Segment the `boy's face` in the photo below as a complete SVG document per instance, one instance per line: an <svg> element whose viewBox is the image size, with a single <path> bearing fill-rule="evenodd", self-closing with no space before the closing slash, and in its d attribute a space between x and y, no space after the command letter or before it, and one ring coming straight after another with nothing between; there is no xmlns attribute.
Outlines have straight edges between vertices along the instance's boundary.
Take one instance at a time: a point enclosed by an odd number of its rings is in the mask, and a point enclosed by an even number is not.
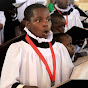
<svg viewBox="0 0 88 88"><path fill-rule="evenodd" d="M63 37L63 39L62 43L64 44L68 51L71 57L73 56L75 51L74 50L74 46L72 44L72 38L68 35L67 35Z"/></svg>
<svg viewBox="0 0 88 88"><path fill-rule="evenodd" d="M66 9L68 7L69 3L69 1L67 0L56 0L56 3L58 7L62 9Z"/></svg>
<svg viewBox="0 0 88 88"><path fill-rule="evenodd" d="M15 8L11 10L8 10L9 14L14 16L17 10L17 8Z"/></svg>
<svg viewBox="0 0 88 88"><path fill-rule="evenodd" d="M55 4L55 0L50 0L51 3Z"/></svg>
<svg viewBox="0 0 88 88"><path fill-rule="evenodd" d="M52 28L51 28L54 34L57 33L64 33L65 27L66 22L64 18L60 18L56 17L53 19L51 20L53 20L52 24Z"/></svg>
<svg viewBox="0 0 88 88"><path fill-rule="evenodd" d="M49 34L51 27L51 18L49 12L47 8L37 8L33 10L33 15L30 19L30 22L28 22L27 27L35 36L42 38L47 38Z"/></svg>

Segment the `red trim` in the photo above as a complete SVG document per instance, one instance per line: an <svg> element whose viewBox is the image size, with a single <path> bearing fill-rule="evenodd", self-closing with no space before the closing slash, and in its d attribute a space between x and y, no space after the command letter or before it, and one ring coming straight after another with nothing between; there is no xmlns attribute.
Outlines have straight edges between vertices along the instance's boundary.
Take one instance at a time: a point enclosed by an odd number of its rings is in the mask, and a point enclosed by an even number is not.
<svg viewBox="0 0 88 88"><path fill-rule="evenodd" d="M67 12L66 19L66 23L67 29L68 31L68 14Z"/></svg>
<svg viewBox="0 0 88 88"><path fill-rule="evenodd" d="M26 40L32 47L38 55L42 61L45 65L50 78L51 82L54 81L55 81L56 67L56 60L55 56L51 42L49 42L49 46L52 54L53 66L53 74L52 74L47 62L42 54L38 49L36 46L29 37L27 34L25 38Z"/></svg>
<svg viewBox="0 0 88 88"><path fill-rule="evenodd" d="M55 81L55 77L56 69L56 61L55 56L51 42L49 42L49 45L51 50L53 62L53 74L52 81Z"/></svg>
<svg viewBox="0 0 88 88"><path fill-rule="evenodd" d="M55 9L57 10L59 14L62 14L59 10Z"/></svg>

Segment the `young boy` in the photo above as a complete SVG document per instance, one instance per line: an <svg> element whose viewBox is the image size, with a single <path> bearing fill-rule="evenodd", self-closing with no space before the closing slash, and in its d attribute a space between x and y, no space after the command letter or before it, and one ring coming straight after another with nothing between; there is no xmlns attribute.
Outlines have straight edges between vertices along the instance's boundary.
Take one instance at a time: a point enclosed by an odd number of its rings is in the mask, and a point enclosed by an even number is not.
<svg viewBox="0 0 88 88"><path fill-rule="evenodd" d="M54 34L59 33L64 33L65 29L66 22L64 17L60 14L59 15L56 11L55 13L51 14L51 20L52 24L51 29Z"/></svg>
<svg viewBox="0 0 88 88"><path fill-rule="evenodd" d="M69 0L56 0L55 8L56 10L55 11L60 14L61 14L65 17L66 21L66 25L65 32L67 31L74 26L76 26L82 28L83 28L82 22L81 22L80 18L80 14L78 10L76 9L71 5L69 7Z"/></svg>
<svg viewBox="0 0 88 88"><path fill-rule="evenodd" d="M73 68L73 64L71 60L68 52L64 45L63 45L60 43L56 42L52 42L53 36L51 30L50 32L51 26L51 19L50 14L48 8L40 4L34 4L27 7L24 13L25 18L25 26L27 26L23 29L27 32L26 38L25 36L25 41L22 40L22 41L12 44L9 48L7 52L7 53L3 67L2 71L1 80L1 86L0 88L49 88L53 85L55 84L56 85L64 81L68 80L71 74Z"/></svg>
<svg viewBox="0 0 88 88"><path fill-rule="evenodd" d="M69 53L71 58L73 57L75 51L74 50L74 46L72 44L72 39L68 34L62 33L58 33L60 34L54 34L54 41L60 42L60 43L64 44L64 45L67 49Z"/></svg>
<svg viewBox="0 0 88 88"><path fill-rule="evenodd" d="M52 32L58 36L56 38L59 36L60 37L61 36L65 34L63 34L62 35L60 34L60 36L59 35L58 33L64 33L65 33L65 28L66 22L64 17L60 14L56 12L55 12L52 14L51 15L52 27L51 28ZM88 31L81 28L75 27L76 26L72 27L72 29L66 32L67 34L71 36L72 38L72 44L76 45L75 46L75 53L79 51L77 50L80 50L82 48L78 46L80 45L76 42L74 44L74 40L78 40L77 41L79 40L80 42L81 37L85 37L83 39L87 38L88 36ZM82 46L84 46L83 44L82 42ZM73 57L72 60L74 59ZM80 35L80 36L79 37L79 35ZM84 41L83 40L83 42L84 42ZM83 48L84 48L85 47L83 47Z"/></svg>

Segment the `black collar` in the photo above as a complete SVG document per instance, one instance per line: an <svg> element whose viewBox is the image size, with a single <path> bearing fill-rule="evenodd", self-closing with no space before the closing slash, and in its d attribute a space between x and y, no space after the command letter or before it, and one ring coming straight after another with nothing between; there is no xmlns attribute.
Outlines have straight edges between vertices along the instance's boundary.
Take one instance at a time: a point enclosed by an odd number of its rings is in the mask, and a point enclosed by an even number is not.
<svg viewBox="0 0 88 88"><path fill-rule="evenodd" d="M48 42L37 43L39 42L33 38L29 36L30 38L37 47L44 48L49 48L49 46ZM55 42L53 41L51 41L52 46ZM27 39L22 40L25 41L27 43L29 43L25 40Z"/></svg>

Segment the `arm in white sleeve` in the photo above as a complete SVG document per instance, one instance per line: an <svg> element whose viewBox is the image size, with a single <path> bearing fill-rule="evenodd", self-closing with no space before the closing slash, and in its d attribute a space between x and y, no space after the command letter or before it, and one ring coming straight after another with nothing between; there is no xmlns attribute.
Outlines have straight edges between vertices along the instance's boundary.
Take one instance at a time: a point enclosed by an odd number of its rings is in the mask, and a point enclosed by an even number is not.
<svg viewBox="0 0 88 88"><path fill-rule="evenodd" d="M12 44L9 48L7 52L6 56L2 70L1 77L1 87L0 88L12 88L12 85L16 83L17 83L17 87L20 83L19 80L20 70L19 72L21 60L21 51L20 47L16 46L18 45Z"/></svg>
<svg viewBox="0 0 88 88"><path fill-rule="evenodd" d="M66 81L66 80L70 79L70 76L72 72L74 66L71 59L69 54L65 46L63 44L62 49L60 52L62 56L61 58L62 60L62 82Z"/></svg>

